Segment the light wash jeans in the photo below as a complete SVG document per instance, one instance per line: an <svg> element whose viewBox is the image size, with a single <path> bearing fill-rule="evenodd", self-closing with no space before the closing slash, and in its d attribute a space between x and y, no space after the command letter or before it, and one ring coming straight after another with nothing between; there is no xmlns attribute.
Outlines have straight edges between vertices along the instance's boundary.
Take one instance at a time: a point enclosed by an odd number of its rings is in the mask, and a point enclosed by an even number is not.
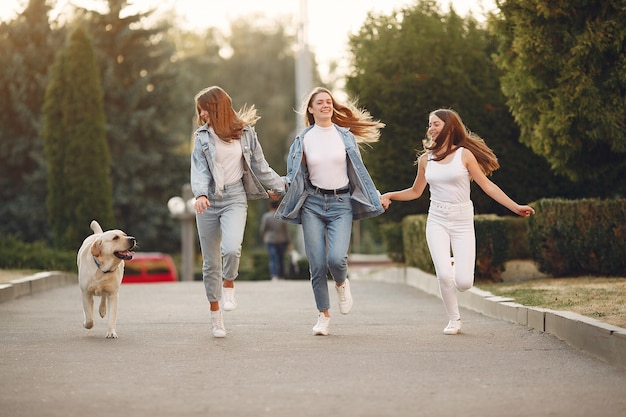
<svg viewBox="0 0 626 417"><path fill-rule="evenodd" d="M211 302L220 301L222 292L222 279L235 280L238 274L242 245L247 217L247 199L242 181L226 185L222 192L222 198L218 199L214 196L209 196L210 206L203 214L196 213L196 220L203 260L202 272L207 298Z"/></svg>
<svg viewBox="0 0 626 417"><path fill-rule="evenodd" d="M312 286L318 311L327 311L330 307L327 277L329 271L336 283L340 284L344 282L347 277L348 267L348 252L352 227L352 211L349 193L336 195L319 193L308 187L307 191L308 195L302 207L302 224L306 255L308 259Z"/></svg>
<svg viewBox="0 0 626 417"><path fill-rule="evenodd" d="M471 201L459 204L440 203L431 201L428 213L426 229L426 237L438 280L442 299L450 320L459 320L460 316L456 290L463 291L470 289L473 285L476 250L474 223L473 219L474 213L474 207ZM454 269L451 260L451 249L454 260Z"/></svg>

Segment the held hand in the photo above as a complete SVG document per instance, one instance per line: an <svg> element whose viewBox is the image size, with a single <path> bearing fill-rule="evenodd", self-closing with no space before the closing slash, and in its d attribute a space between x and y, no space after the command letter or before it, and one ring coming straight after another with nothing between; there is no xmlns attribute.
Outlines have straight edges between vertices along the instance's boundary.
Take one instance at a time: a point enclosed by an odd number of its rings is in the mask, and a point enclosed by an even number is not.
<svg viewBox="0 0 626 417"><path fill-rule="evenodd" d="M280 199L280 196L273 191L271 190L267 190L267 192L270 198L274 201L276 201Z"/></svg>
<svg viewBox="0 0 626 417"><path fill-rule="evenodd" d="M530 217L530 215L535 214L535 210L531 207L527 205L518 206L520 205L518 205L515 211L515 213L523 217Z"/></svg>
<svg viewBox="0 0 626 417"><path fill-rule="evenodd" d="M197 213L201 214L205 213L203 212L210 207L210 203L207 197L205 196L199 196L194 203L194 208Z"/></svg>
<svg viewBox="0 0 626 417"><path fill-rule="evenodd" d="M385 210L387 210L391 203L391 201L387 195L386 194L380 196L380 200L381 204Z"/></svg>

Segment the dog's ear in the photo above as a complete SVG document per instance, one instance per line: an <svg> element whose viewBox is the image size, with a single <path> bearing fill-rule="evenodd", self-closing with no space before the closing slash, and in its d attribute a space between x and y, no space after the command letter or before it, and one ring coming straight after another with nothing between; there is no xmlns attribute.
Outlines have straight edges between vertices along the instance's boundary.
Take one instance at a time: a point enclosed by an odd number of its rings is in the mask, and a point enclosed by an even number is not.
<svg viewBox="0 0 626 417"><path fill-rule="evenodd" d="M96 257L100 256L102 249L102 241L101 239L97 239L92 245L91 248L91 252L92 256Z"/></svg>

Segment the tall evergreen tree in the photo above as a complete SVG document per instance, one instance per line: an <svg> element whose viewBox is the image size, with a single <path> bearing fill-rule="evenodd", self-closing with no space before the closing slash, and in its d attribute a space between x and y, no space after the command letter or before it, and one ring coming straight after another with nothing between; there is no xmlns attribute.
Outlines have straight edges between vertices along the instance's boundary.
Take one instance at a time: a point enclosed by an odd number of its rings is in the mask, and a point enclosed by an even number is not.
<svg viewBox="0 0 626 417"><path fill-rule="evenodd" d="M48 15L50 8L45 0L30 0L24 11L11 21L0 23L0 54L2 61L0 68L0 93L2 97L0 101L0 220L0 235L14 234L26 241L32 241L51 238L47 221L45 201L46 195L46 170L43 146L39 136L41 123L41 112L46 84L48 67L53 63L55 52L63 42L63 37L58 35L63 31L53 32L48 21Z"/></svg>
<svg viewBox="0 0 626 417"><path fill-rule="evenodd" d="M110 158L106 137L102 88L92 44L84 28L80 26L71 33L65 50L61 52L53 68L50 82L46 91L44 110L44 137L49 164L48 196L50 219L55 235L55 241L58 247L75 249L87 233L90 221L96 219L105 227L114 223L110 174Z"/></svg>
<svg viewBox="0 0 626 417"><path fill-rule="evenodd" d="M600 197L626 193L626 124L626 10L624 0L578 0L554 2L539 0L507 0L500 3L500 13L492 18L490 25L499 40L497 62L502 71L502 87L512 113L521 129L521 141L546 159L554 170L575 180L590 180L596 182L590 188Z"/></svg>
<svg viewBox="0 0 626 417"><path fill-rule="evenodd" d="M125 11L127 0L107 0L108 13L85 12L85 16L91 24L91 31L98 54L98 60L103 80L105 109L107 124L107 137L112 160L112 176L116 227L128 231L139 238L143 250L175 250L177 246L171 237L176 235L177 224L170 217L166 205L169 198L180 194L182 185L189 180L189 154L179 152L189 140L191 128L182 136L171 128L181 126L175 119L180 117L180 109L186 109L188 116L185 120L190 120L194 110L192 97L181 95L177 75L176 52L167 35L168 25L160 22L147 29L145 19L151 13L128 15Z"/></svg>

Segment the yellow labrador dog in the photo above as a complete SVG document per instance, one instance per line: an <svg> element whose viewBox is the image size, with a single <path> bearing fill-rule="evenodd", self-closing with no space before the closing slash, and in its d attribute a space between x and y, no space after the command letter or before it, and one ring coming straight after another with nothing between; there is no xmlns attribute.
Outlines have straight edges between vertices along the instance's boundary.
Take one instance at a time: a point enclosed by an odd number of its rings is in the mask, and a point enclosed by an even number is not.
<svg viewBox="0 0 626 417"><path fill-rule="evenodd" d="M134 250L136 246L136 239L119 230L111 230L104 232L98 222L94 220L89 224L94 233L86 238L78 251L77 260L79 286L81 290L84 314L84 327L88 329L92 328L94 324L93 316L94 296L100 296L101 300L98 312L103 319L106 315L108 306L109 318L106 338L117 338L116 327L116 320L118 304L118 293L122 281L124 269L124 260L132 259Z"/></svg>

